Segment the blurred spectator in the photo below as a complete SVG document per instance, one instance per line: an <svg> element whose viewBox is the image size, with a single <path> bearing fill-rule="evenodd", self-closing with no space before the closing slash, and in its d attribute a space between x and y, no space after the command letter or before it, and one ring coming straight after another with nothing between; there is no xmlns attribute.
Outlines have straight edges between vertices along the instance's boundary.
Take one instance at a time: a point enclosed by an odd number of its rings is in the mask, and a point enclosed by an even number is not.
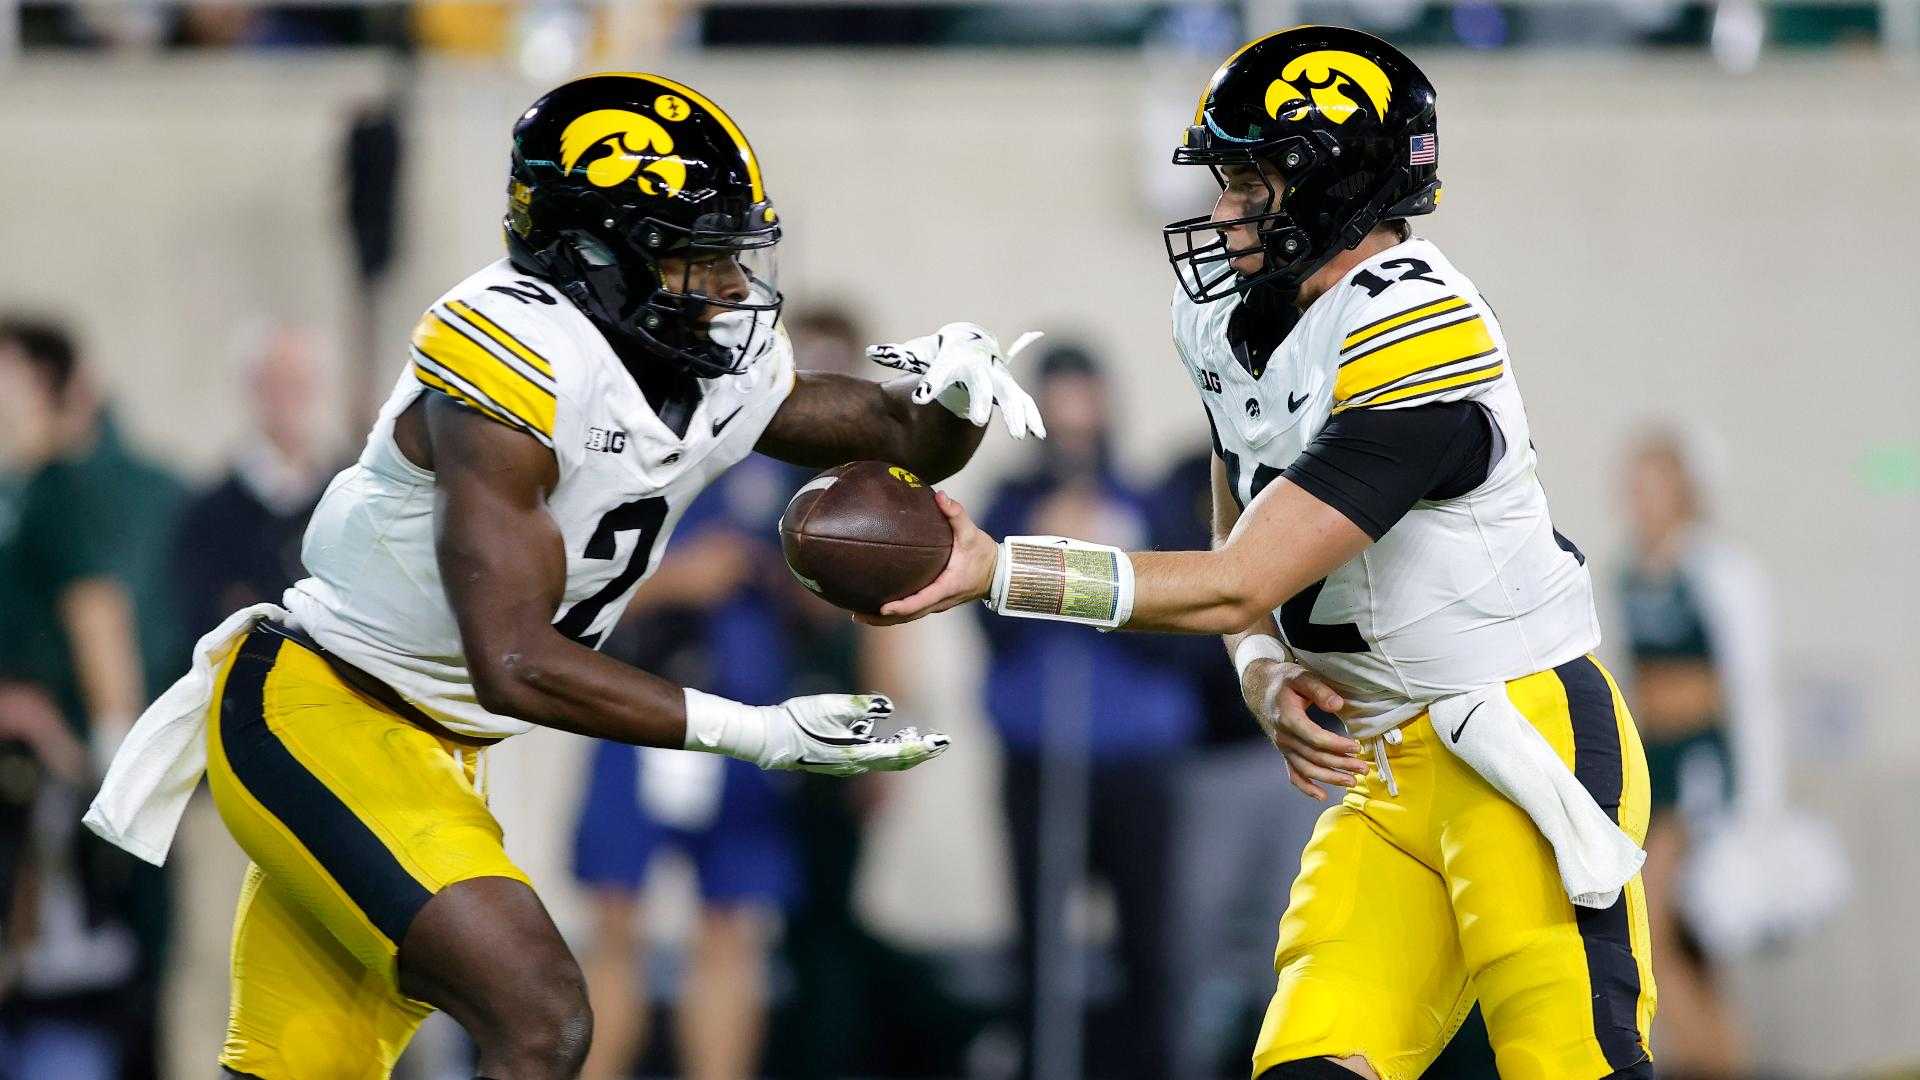
<svg viewBox="0 0 1920 1080"><path fill-rule="evenodd" d="M326 450L317 442L319 378L313 339L306 330L274 326L247 343L244 374L251 427L226 474L209 489L192 499L183 511L171 559L183 636L196 637L239 608L264 601L277 602L286 587L303 575L300 548L307 519L331 473Z"/></svg>
<svg viewBox="0 0 1920 1080"><path fill-rule="evenodd" d="M812 371L821 371L866 377L873 374L890 375L894 373L876 367L866 360L864 335L856 319L848 309L835 304L823 304L803 309L784 320L794 352L796 369Z"/></svg>
<svg viewBox="0 0 1920 1080"><path fill-rule="evenodd" d="M872 1067L860 1054L874 1043L870 1026L889 1008L875 987L876 969L887 966L893 955L861 926L854 910L853 885L862 859L867 825L883 799L890 778L879 776L845 779L800 773L790 810L805 885L788 924L782 951L792 974L794 992L780 1021L780 1073L802 1080L830 1080ZM893 683L882 671L888 635L858 631L843 612L818 599L789 577L779 586L788 612L794 693L832 692L845 687L884 689ZM785 321L798 369L858 376L893 374L866 361L864 334L851 310L828 302L801 308ZM781 493L784 500L807 479L803 469L789 471Z"/></svg>
<svg viewBox="0 0 1920 1080"><path fill-rule="evenodd" d="M590 781L576 835L574 870L589 894L595 933L582 958L597 1024L587 1080L625 1078L644 1060L650 997L639 922L642 894L654 853L675 848L693 862L702 908L676 1008L679 1074L699 1080L737 1080L757 1074L765 1023L768 955L778 918L799 892L799 868L788 824L788 779L736 760L602 742L595 746ZM782 613L783 596L793 587L778 549L775 524L793 485L789 467L754 456L729 471L690 506L658 573L637 595L626 630L608 649L643 668L741 701L776 702L794 694L794 647Z"/></svg>
<svg viewBox="0 0 1920 1080"><path fill-rule="evenodd" d="M0 318L0 400L6 401L7 504L0 510L0 673L8 680L0 705L4 735L32 748L40 767L7 929L15 976L0 1013L7 1075L73 1078L151 1075L153 995L164 947L165 895L159 873L80 830L78 820L103 764L145 702L151 673L176 664L176 635L167 602L162 561L178 500L175 481L125 448L62 326L30 320Z"/></svg>
<svg viewBox="0 0 1920 1080"><path fill-rule="evenodd" d="M1664 1076L1725 1078L1751 1076L1746 1034L1720 984L1719 973L1685 912L1680 885L1691 853L1737 793L1743 803L1769 803L1779 796L1778 697L1768 682L1770 621L1763 576L1747 554L1712 535L1705 526L1704 451L1673 431L1647 434L1630 450L1623 497L1632 534L1630 562L1621 580L1627 642L1632 658L1631 708L1642 732L1650 779L1652 815L1647 837L1645 876L1660 1004L1656 1038Z"/></svg>
<svg viewBox="0 0 1920 1080"><path fill-rule="evenodd" d="M1218 637L1158 634L1153 638L1163 657L1190 677L1204 717L1200 746L1181 767L1175 786L1169 878L1174 897L1170 907L1172 1077L1240 1077L1273 989L1273 934L1321 806L1298 796L1287 783L1285 762L1264 736L1244 704L1234 669ZM1212 453L1204 445L1174 464L1148 502L1150 546L1159 550L1198 550L1212 546Z"/></svg>
<svg viewBox="0 0 1920 1080"><path fill-rule="evenodd" d="M988 644L987 707L1006 747L1003 798L1017 881L1022 985L1027 1027L1027 1076L1060 1066L1033 1063L1040 1027L1056 1028L1053 1010L1076 995L1054 995L1041 986L1077 963L1057 950L1066 939L1070 894L1088 867L1111 888L1118 917L1117 940L1125 983L1112 1030L1088 1039L1087 1075L1168 1076L1168 870L1174 779L1199 726L1199 695L1188 674L1156 638L1128 634L1092 635L1079 628L1030 619L982 619ZM1046 350L1036 365L1036 396L1050 432L1030 473L1003 484L985 504L981 524L994 535L1049 534L1077 536L1137 549L1150 539L1149 500L1119 477L1110 458L1110 418L1104 376L1091 353L1070 344ZM1053 797L1084 784L1084 808Z"/></svg>

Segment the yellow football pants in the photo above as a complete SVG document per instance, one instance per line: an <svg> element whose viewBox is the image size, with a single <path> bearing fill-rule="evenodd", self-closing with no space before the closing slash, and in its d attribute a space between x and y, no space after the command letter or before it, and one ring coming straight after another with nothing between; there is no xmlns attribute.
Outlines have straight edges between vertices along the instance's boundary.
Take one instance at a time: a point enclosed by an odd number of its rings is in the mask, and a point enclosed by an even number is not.
<svg viewBox="0 0 1920 1080"><path fill-rule="evenodd" d="M382 1080L431 1007L399 993L395 953L409 923L435 892L458 881L490 875L528 881L504 854L501 829L473 784L479 754L417 728L341 682L324 660L299 645L256 630L221 665L208 735L210 788L223 821L252 862L239 902L232 945L230 1012L222 1065L260 1080Z"/></svg>
<svg viewBox="0 0 1920 1080"><path fill-rule="evenodd" d="M1503 1080L1596 1080L1646 1060L1655 1000L1643 882L1636 876L1609 910L1575 908L1563 889L1551 848L1525 814L1446 749L1425 714L1406 726L1388 758L1400 794L1391 797L1374 771L1320 817L1280 927L1276 964L1279 980L1254 1052L1254 1076L1283 1061L1328 1056L1362 1055L1384 1080L1411 1080L1429 1067L1478 999ZM1594 659L1586 657L1506 684L1508 696L1634 841L1643 843L1649 814L1646 764L1634 724L1610 676Z"/></svg>

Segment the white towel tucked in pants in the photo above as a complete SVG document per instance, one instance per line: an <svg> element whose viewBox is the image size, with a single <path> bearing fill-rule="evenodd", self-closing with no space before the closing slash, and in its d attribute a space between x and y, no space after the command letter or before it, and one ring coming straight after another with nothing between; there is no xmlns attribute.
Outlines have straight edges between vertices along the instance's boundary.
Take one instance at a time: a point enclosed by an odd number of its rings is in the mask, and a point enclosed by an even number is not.
<svg viewBox="0 0 1920 1080"><path fill-rule="evenodd" d="M1546 739L1510 701L1504 683L1436 701L1428 709L1438 741L1528 815L1553 848L1563 886L1574 904L1599 910L1611 907L1645 860L1645 853L1596 802Z"/></svg>
<svg viewBox="0 0 1920 1080"><path fill-rule="evenodd" d="M156 866L164 863L183 813L207 765L206 730L211 711L216 671L239 641L261 617L288 622L288 612L275 604L263 603L235 612L195 645L191 669L146 709L117 750L101 787L82 822L107 841Z"/></svg>

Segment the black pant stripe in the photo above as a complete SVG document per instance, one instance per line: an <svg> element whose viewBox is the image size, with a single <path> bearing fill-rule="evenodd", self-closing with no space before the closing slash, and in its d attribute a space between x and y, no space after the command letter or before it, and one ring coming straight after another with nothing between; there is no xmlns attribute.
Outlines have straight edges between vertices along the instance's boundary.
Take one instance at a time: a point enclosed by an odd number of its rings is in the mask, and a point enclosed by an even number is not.
<svg viewBox="0 0 1920 1080"><path fill-rule="evenodd" d="M264 695L267 678L278 658L284 639L254 632L244 642L228 676L220 707L221 739L227 762L240 783L266 810L287 827L382 934L398 946L414 918L432 894L405 870L368 826L299 761L264 721Z"/></svg>
<svg viewBox="0 0 1920 1080"><path fill-rule="evenodd" d="M1575 905L1576 923L1583 942L1592 991L1594 1031L1607 1062L1615 1070L1625 1070L1644 1059L1636 1015L1641 988L1637 962L1632 951L1627 898L1625 892L1605 911ZM1617 822L1624 779L1623 756L1612 692L1606 678L1592 659L1584 656L1554 669L1567 696L1575 752L1574 775Z"/></svg>
<svg viewBox="0 0 1920 1080"><path fill-rule="evenodd" d="M1611 689L1604 675L1591 658L1583 657L1556 668L1555 673L1565 689L1571 721L1575 755L1574 769L1576 777L1602 807L1617 820L1623 781L1623 766L1618 725Z"/></svg>

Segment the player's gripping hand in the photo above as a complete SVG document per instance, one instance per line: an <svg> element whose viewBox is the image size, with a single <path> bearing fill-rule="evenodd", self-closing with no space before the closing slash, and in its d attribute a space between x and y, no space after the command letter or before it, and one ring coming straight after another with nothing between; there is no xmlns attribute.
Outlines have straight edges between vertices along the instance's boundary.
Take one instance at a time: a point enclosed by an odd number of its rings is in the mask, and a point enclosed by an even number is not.
<svg viewBox="0 0 1920 1080"><path fill-rule="evenodd" d="M1334 713L1344 704L1340 696L1330 685L1297 663L1262 658L1248 665L1241 687L1244 700L1261 727L1286 760L1290 781L1298 790L1320 802L1328 798L1320 783L1342 788L1352 787L1370 766L1361 758L1361 743L1321 727L1306 712L1310 704Z"/></svg>
<svg viewBox="0 0 1920 1080"><path fill-rule="evenodd" d="M996 337L975 323L957 322L942 326L936 333L901 343L869 346L866 356L880 365L923 376L911 395L917 405L937 400L947 409L978 427L987 425L997 404L1010 436L1023 440L1029 433L1044 439L1046 429L1034 401L1014 380L1007 362L1042 335L1038 332L1024 333L1003 355Z"/></svg>
<svg viewBox="0 0 1920 1080"><path fill-rule="evenodd" d="M947 564L936 578L917 593L885 603L878 614L855 613L854 619L867 625L884 626L905 623L987 596L993 581L999 550L999 544L975 525L961 504L944 492L935 492L936 504L947 520L953 536L953 547Z"/></svg>
<svg viewBox="0 0 1920 1080"><path fill-rule="evenodd" d="M872 734L876 723L891 717L894 705L887 696L831 694L796 697L774 706L751 706L688 688L685 692L687 713L685 749L718 753L748 761L766 770L796 770L847 776L873 771L898 771L910 768L943 753L951 741L941 732L922 733L911 726L877 738Z"/></svg>

